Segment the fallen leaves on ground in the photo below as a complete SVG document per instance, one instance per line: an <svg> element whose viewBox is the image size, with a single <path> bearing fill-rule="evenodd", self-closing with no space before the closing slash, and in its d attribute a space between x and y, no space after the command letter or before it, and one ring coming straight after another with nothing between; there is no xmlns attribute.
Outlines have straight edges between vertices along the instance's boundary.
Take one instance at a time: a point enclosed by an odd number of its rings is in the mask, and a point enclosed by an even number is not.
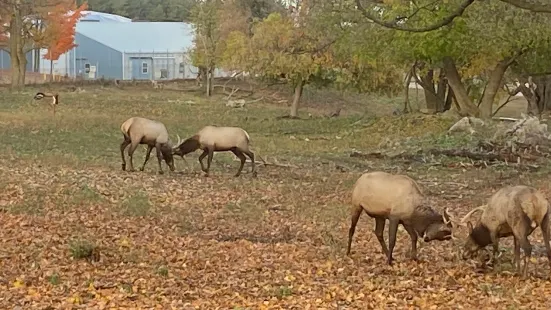
<svg viewBox="0 0 551 310"><path fill-rule="evenodd" d="M0 209L5 211L0 214L0 305L4 308L40 309L49 306L58 309L105 309L113 307L167 309L434 309L512 308L527 306L532 309L547 309L551 304L547 296L551 290L548 263L537 250L537 274L531 264L532 279L522 280L516 275L509 261L513 253L505 240L500 245L509 248L501 266L480 273L472 264L457 259L458 244L451 241L419 245L420 263L406 259L410 244L408 235L400 228L394 255L396 264L388 266L374 235L372 219L364 215L356 231L351 258L344 256L349 222L348 197L351 184L360 172L330 174L327 169L309 170L282 170L263 168L258 179L250 178L250 173L236 179L220 169L207 178L197 173L156 175L151 169L133 173L97 168L44 167L35 164L0 161ZM440 211L447 206L456 206L455 213L465 214L470 206L438 196L440 189L431 198ZM457 191L464 189L466 198L477 194L463 186L426 178L425 189L437 183ZM85 244L98 252L98 259L80 259L78 248ZM535 232L531 243L541 245L541 234Z"/></svg>

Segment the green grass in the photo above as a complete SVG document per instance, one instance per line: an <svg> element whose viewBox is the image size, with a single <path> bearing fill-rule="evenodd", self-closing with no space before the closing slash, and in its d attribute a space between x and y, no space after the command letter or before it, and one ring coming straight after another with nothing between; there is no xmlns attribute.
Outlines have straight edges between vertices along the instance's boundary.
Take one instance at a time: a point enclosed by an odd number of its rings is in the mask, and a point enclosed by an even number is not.
<svg viewBox="0 0 551 310"><path fill-rule="evenodd" d="M151 211L152 207L151 202L150 204L149 198L146 192L139 190L132 192L128 198L124 200L121 206L121 210L124 215L129 216L143 217L149 215Z"/></svg>
<svg viewBox="0 0 551 310"><path fill-rule="evenodd" d="M87 259L91 257L96 246L94 243L88 240L80 238L75 238L69 241L69 246L70 256L75 259Z"/></svg>
<svg viewBox="0 0 551 310"><path fill-rule="evenodd" d="M364 148L377 142L366 137L365 123L372 121L359 113L337 118L329 118L318 116L300 121L288 119L277 119L278 116L285 115L286 111L265 103L254 103L242 109L226 108L221 97L208 100L174 92L123 91L112 89L89 89L83 93L60 93L61 102L56 117L52 115L48 105L42 101L28 103L32 92L18 93L6 93L0 107L0 127L3 133L3 143L8 146L9 155L56 164L60 163L73 165L90 164L108 165L112 168L120 167L119 146L122 140L120 125L123 121L132 116L144 116L162 121L168 128L171 137L175 142L177 134L184 138L191 135L203 126L211 124L244 127L252 137L253 148L262 155L284 156L318 156L335 153L335 149L345 153L351 148ZM143 156L141 152L137 152L135 162L143 162ZM331 141L331 148L327 148L327 141ZM150 162L147 169L152 169Z"/></svg>

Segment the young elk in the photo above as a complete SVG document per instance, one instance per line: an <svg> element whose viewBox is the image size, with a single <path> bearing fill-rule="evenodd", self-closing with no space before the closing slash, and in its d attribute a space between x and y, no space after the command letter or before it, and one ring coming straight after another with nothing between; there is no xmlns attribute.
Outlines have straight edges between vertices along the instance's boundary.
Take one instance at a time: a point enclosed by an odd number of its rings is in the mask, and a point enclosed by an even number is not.
<svg viewBox="0 0 551 310"><path fill-rule="evenodd" d="M149 160L151 151L155 146L157 155L159 168L159 174L163 174L161 163L163 158L171 171L175 170L173 161L172 146L165 125L160 122L140 117L132 117L123 122L120 128L122 133L123 133L124 139L120 146L122 161L122 171L126 170L126 163L124 153L125 148L130 145L128 152L130 159L130 167L129 171L134 171L133 160L133 153L139 144L146 144L148 147L144 163L139 171L143 171L148 160Z"/></svg>
<svg viewBox="0 0 551 310"><path fill-rule="evenodd" d="M250 138L247 132L241 128L232 127L205 126L193 136L183 141L178 137L178 142L173 149L173 154L182 157L187 154L200 149L204 151L199 157L201 168L208 176L214 152L232 151L241 161L240 166L235 176L236 178L240 175L246 160L245 154L251 159L252 172L254 178L256 175L254 154L250 149ZM208 155L207 166L205 170L203 159Z"/></svg>
<svg viewBox="0 0 551 310"><path fill-rule="evenodd" d="M481 249L490 244L493 244L493 261L497 258L499 238L514 236L514 256L518 273L520 273L520 247L524 252L524 265L521 277L527 277L527 263L531 256L532 247L527 237L539 226L542 232L549 262L551 267L551 255L549 223L550 210L548 201L540 191L530 186L519 185L503 187L492 196L487 204L474 209L467 214L462 220L463 224L475 211L482 211L482 215L474 229L472 224L468 221L469 234L464 246L462 255L463 259L471 258Z"/></svg>
<svg viewBox="0 0 551 310"><path fill-rule="evenodd" d="M58 98L58 94L51 93L45 92L47 93L41 92L37 92L34 97L33 99L36 100L40 100L47 97L52 98L52 102L51 100L50 105L53 109L53 113L55 117L56 107L59 103Z"/></svg>
<svg viewBox="0 0 551 310"><path fill-rule="evenodd" d="M393 259L392 255L395 244L398 225L401 224L411 237L411 258L417 261L417 240L420 235L426 243L435 240L448 240L452 238L452 226L450 216L446 209L443 216L427 205L421 190L415 181L406 175L395 175L383 172L364 173L355 183L352 193L352 217L349 232L347 255L350 254L352 240L358 220L363 210L375 220L375 234L382 248L383 253L387 256L388 264L392 264ZM389 219L389 248L385 245L383 233L386 219Z"/></svg>

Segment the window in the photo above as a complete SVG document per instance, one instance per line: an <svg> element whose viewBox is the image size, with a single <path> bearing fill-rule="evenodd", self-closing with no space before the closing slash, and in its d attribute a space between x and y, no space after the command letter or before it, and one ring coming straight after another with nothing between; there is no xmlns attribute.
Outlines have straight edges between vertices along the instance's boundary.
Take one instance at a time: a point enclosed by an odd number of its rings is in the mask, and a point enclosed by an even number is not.
<svg viewBox="0 0 551 310"><path fill-rule="evenodd" d="M84 67L85 69L85 73L89 73L90 71L90 67L91 67L90 63L85 63Z"/></svg>
<svg viewBox="0 0 551 310"><path fill-rule="evenodd" d="M148 63L146 62L142 62L142 74L147 74L148 72Z"/></svg>
<svg viewBox="0 0 551 310"><path fill-rule="evenodd" d="M184 65L185 65L183 62L179 64L179 73L185 73L184 69Z"/></svg>
<svg viewBox="0 0 551 310"><path fill-rule="evenodd" d="M160 69L160 78L163 79L167 79L168 77L168 70L166 69Z"/></svg>

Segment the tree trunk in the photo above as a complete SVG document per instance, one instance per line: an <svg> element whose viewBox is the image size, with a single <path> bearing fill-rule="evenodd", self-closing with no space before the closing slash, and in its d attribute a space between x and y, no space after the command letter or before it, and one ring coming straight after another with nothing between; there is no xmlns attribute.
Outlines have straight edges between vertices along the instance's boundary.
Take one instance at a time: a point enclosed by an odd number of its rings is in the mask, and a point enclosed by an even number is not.
<svg viewBox="0 0 551 310"><path fill-rule="evenodd" d="M458 105L460 108L459 112L461 115L478 117L480 112L477 106L473 103L469 97L467 92L462 82L454 62L450 57L445 57L443 60L444 68L448 83L453 91L455 97Z"/></svg>
<svg viewBox="0 0 551 310"><path fill-rule="evenodd" d="M19 71L19 80L18 85L19 83L20 87L24 87L25 86L26 70L27 61L25 53L21 50L20 52Z"/></svg>
<svg viewBox="0 0 551 310"><path fill-rule="evenodd" d="M206 90L206 96L209 97L212 95L212 72L211 68L207 68L205 71L206 83L205 82Z"/></svg>
<svg viewBox="0 0 551 310"><path fill-rule="evenodd" d="M290 117L293 118L297 118L300 100L302 95L303 89L305 82L301 80L295 87L292 105L291 104Z"/></svg>
<svg viewBox="0 0 551 310"><path fill-rule="evenodd" d="M436 94L436 90L434 86L434 73L433 69L429 69L426 74L421 76L421 80L423 83L422 88L423 86L424 91L426 106L427 110L434 112L438 112L439 108L439 100Z"/></svg>
<svg viewBox="0 0 551 310"><path fill-rule="evenodd" d="M14 53L10 51L11 65L11 85L12 89L18 89L22 86L19 83L20 79L19 74L20 74L19 67L20 66L19 61L19 57L18 57L16 52L14 51L17 49L13 49ZM16 43L12 45L12 46L16 45Z"/></svg>
<svg viewBox="0 0 551 310"><path fill-rule="evenodd" d="M539 97L537 91L538 86L533 81L532 77L528 77L528 79L522 78L517 89L509 95L515 95L520 91L523 95L527 102L527 109L526 111L528 115L536 116L540 117L542 111L539 107Z"/></svg>
<svg viewBox="0 0 551 310"><path fill-rule="evenodd" d="M11 64L11 85L13 89L19 89L25 86L25 80L27 60L23 51L19 44L17 39L15 39L12 45L14 49L10 50Z"/></svg>
<svg viewBox="0 0 551 310"><path fill-rule="evenodd" d="M444 111L449 111L447 110L451 109L451 106L454 99L454 95L453 90L451 87L447 87L448 89L448 91L444 107Z"/></svg>
<svg viewBox="0 0 551 310"><path fill-rule="evenodd" d="M54 81L53 72L54 71L53 68L53 60L50 60L50 81L52 82Z"/></svg>
<svg viewBox="0 0 551 310"><path fill-rule="evenodd" d="M32 51L33 59L34 59L33 72L40 72L40 49L35 49Z"/></svg>
<svg viewBox="0 0 551 310"><path fill-rule="evenodd" d="M451 104L450 106L447 105L447 101L446 94L448 90L448 86L445 74L443 69L440 69L436 95L441 103L441 105L439 108L438 112L442 112L446 111L450 108Z"/></svg>
<svg viewBox="0 0 551 310"><path fill-rule="evenodd" d="M537 85L536 91L537 97L537 105L540 113L546 110L551 110L551 75L547 75L543 76L538 76L533 78L534 83Z"/></svg>
<svg viewBox="0 0 551 310"><path fill-rule="evenodd" d="M426 107L427 111L433 112L433 113L445 111L445 100L446 86L445 75L443 74L443 70L440 70L440 79L438 83L438 88L435 88L434 73L434 69L429 69L425 75L420 77L414 72L414 76L417 84L418 84L423 88L424 92ZM416 62L415 66L421 69L427 64L422 62Z"/></svg>
<svg viewBox="0 0 551 310"><path fill-rule="evenodd" d="M25 81L26 66L27 62L24 51L22 32L23 22L20 10L21 0L15 0L11 9L13 13L9 28L10 40L10 50L11 62L12 76L11 85L13 89L18 89L24 87Z"/></svg>
<svg viewBox="0 0 551 310"><path fill-rule="evenodd" d="M414 72L413 67L412 69L408 71L405 79L404 98L404 104L403 113L405 113L412 112L411 105L409 101L409 95L410 85L412 78L412 76Z"/></svg>
<svg viewBox="0 0 551 310"><path fill-rule="evenodd" d="M509 67L510 61L508 58L499 62L490 73L489 80L487 84L480 103L480 116L483 118L489 118L492 116L493 108L494 101L497 94L502 85L502 80L506 70Z"/></svg>

